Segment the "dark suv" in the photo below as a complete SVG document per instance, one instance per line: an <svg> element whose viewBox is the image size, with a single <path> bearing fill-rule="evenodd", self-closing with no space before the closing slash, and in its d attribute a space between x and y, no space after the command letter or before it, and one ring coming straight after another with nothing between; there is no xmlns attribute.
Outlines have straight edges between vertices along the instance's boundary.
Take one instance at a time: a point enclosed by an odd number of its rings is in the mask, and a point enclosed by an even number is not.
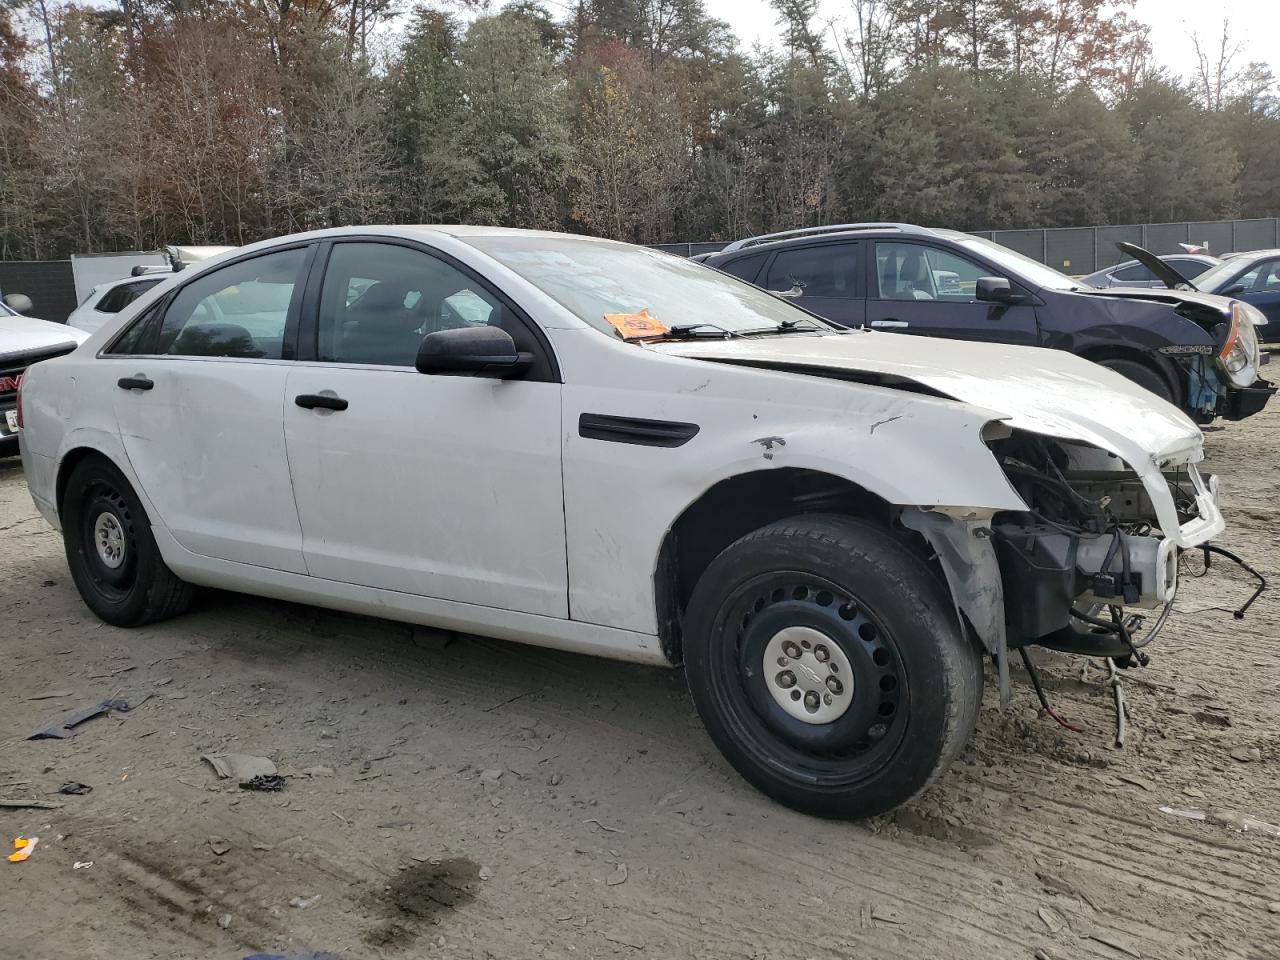
<svg viewBox="0 0 1280 960"><path fill-rule="evenodd" d="M1219 416L1240 420L1262 409L1276 389L1257 375L1266 357L1260 353L1254 325L1266 319L1248 303L1189 290L1092 288L997 243L956 231L901 224L880 223L843 225L786 232L736 241L720 252L696 259L753 283L838 324L911 334L1060 348L1105 365L1180 407L1203 424Z"/></svg>

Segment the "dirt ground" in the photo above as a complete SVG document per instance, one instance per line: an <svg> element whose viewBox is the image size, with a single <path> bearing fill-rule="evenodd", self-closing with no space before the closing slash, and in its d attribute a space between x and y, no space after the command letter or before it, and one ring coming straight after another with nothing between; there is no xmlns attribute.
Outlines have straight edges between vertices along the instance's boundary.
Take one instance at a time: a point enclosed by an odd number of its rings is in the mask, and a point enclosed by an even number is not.
<svg viewBox="0 0 1280 960"><path fill-rule="evenodd" d="M1248 594L1246 577L1227 569L1184 584L1176 615L1147 668L1123 676L1132 717L1124 750L1115 749L1112 701L1101 670L1068 657L1041 655L1050 695L1062 714L1087 728L1077 735L1040 716L1025 674L1016 669L1012 710L1002 717L991 678L976 740L946 778L911 807L870 823L827 823L792 813L755 794L720 758L697 722L680 673L626 665L238 596L207 593L193 614L133 632L97 623L77 599L58 538L32 508L17 460L0 461L0 615L5 626L0 673L0 798L49 800L57 809L0 810L3 839L38 834L41 843L26 863L0 863L0 955L8 960L225 958L324 950L342 958L696 957L701 958L1280 958L1280 838L1242 817L1280 824L1280 648L1280 589L1263 597L1242 623L1228 612ZM1280 402L1261 417L1208 432L1211 468L1220 473L1230 527L1223 541L1280 583ZM247 792L217 778L200 755L219 750L269 755L290 778L282 793ZM24 737L76 706L116 694L142 704L86 723L72 739L28 741ZM73 780L93 786L86 796L57 793ZM1203 821L1162 813L1160 807L1205 812Z"/></svg>

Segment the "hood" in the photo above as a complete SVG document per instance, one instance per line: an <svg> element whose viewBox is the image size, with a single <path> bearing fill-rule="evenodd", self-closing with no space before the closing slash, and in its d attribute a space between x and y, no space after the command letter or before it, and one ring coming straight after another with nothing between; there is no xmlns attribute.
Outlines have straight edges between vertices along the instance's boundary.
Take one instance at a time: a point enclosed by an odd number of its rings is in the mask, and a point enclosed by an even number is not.
<svg viewBox="0 0 1280 960"><path fill-rule="evenodd" d="M1126 242L1116 242L1117 248L1145 266L1170 289L1177 289L1196 290L1195 285L1167 263L1143 248Z"/></svg>
<svg viewBox="0 0 1280 960"><path fill-rule="evenodd" d="M65 325L23 316L0 316L0 357L45 351L63 347L75 347L88 338L89 334Z"/></svg>
<svg viewBox="0 0 1280 960"><path fill-rule="evenodd" d="M917 384L941 395L982 408L1016 428L1068 440L1083 441L1115 454L1137 470L1168 459L1182 460L1198 452L1203 440L1199 428L1180 410L1109 370L1063 351L863 331L846 334L777 336L764 338L684 341L653 344L650 349L695 359L815 375L867 375Z"/></svg>

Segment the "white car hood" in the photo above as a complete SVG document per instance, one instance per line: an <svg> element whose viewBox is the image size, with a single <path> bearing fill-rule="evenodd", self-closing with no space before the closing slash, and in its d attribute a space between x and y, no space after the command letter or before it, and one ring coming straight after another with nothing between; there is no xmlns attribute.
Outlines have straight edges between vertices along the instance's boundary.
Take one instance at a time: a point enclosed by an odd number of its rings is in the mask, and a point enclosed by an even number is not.
<svg viewBox="0 0 1280 960"><path fill-rule="evenodd" d="M89 334L66 325L23 316L0 316L0 358L78 345L88 338Z"/></svg>
<svg viewBox="0 0 1280 960"><path fill-rule="evenodd" d="M1091 362L1058 350L860 331L842 335L790 335L771 337L655 343L654 349L690 358L821 374L822 370L864 372L908 379L957 400L984 408L1013 427L1060 438L1084 441L1117 455L1135 469L1201 458L1202 435L1195 423L1178 409L1122 377Z"/></svg>

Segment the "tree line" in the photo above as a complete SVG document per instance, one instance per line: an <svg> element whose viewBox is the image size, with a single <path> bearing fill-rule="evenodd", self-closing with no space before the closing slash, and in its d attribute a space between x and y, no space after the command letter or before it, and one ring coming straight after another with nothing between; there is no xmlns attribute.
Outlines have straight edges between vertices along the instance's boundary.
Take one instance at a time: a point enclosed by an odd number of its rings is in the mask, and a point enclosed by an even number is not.
<svg viewBox="0 0 1280 960"><path fill-rule="evenodd" d="M970 229L1274 216L1280 208L1280 87L1264 65L1242 64L1227 29L1179 73L1152 63L1145 27L1131 16L1130 0L850 0L845 18L824 23L813 0L775 0L779 44L749 51L696 0L576 0L552 8L522 0L495 9L421 5L403 12L390 0L121 0L109 7L45 0L0 0L0 259L57 258L73 253L188 243L240 243L304 229L373 222L469 222L570 230L647 243L730 238L772 230L851 220L900 220Z"/></svg>

